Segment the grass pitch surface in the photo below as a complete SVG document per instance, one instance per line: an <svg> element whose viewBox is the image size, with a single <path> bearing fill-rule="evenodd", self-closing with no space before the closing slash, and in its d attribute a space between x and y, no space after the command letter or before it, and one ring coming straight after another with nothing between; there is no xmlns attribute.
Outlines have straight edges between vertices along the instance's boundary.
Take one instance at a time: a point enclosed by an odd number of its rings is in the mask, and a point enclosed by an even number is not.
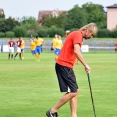
<svg viewBox="0 0 117 117"><path fill-rule="evenodd" d="M0 117L46 117L45 112L53 106L59 99L64 93L60 93L57 79L54 68L55 64L54 55L53 53L42 53L40 62L35 61L31 53L25 53L25 59L23 60L19 60L17 55L17 60L8 60L8 53L0 53ZM113 53L84 53L83 55L85 59L91 68L91 72L90 77L94 101L96 112L97 117L117 117L117 54ZM79 87L80 90L78 98L78 117L94 117L92 105L88 83L88 79L83 67L80 62L79 64L74 66L74 69L77 80ZM58 112L59 116L62 117L70 117L70 112L69 103L68 103L62 107Z"/></svg>

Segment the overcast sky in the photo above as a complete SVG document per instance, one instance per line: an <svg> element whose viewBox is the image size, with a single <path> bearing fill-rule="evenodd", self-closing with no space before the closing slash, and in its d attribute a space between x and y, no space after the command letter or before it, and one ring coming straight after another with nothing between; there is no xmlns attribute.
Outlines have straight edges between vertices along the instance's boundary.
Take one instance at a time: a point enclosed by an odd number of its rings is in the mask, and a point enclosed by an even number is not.
<svg viewBox="0 0 117 117"><path fill-rule="evenodd" d="M74 6L74 5L78 4L80 7L84 4L88 2L91 2L95 4L99 4L103 6L105 9L106 11L106 7L109 6L110 6L116 3L117 4L116 0L107 0L109 1L105 0L0 0L0 9L1 7L4 11L6 17L7 19L10 15L11 16L15 18L22 18L23 16L27 16L27 17L31 16L36 18L36 19L38 18L38 14L40 10L57 10L55 9L64 10L69 10L73 8Z"/></svg>

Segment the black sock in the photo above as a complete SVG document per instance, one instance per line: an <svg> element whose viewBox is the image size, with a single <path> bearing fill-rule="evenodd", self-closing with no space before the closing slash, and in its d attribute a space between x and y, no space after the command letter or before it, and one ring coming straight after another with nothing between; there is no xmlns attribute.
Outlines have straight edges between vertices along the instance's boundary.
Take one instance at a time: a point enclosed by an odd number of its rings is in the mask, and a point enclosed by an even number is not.
<svg viewBox="0 0 117 117"><path fill-rule="evenodd" d="M20 52L19 57L21 60L21 54Z"/></svg>
<svg viewBox="0 0 117 117"><path fill-rule="evenodd" d="M16 57L18 53L16 53L15 56Z"/></svg>
<svg viewBox="0 0 117 117"><path fill-rule="evenodd" d="M10 59L10 54L9 52L8 59Z"/></svg>
<svg viewBox="0 0 117 117"><path fill-rule="evenodd" d="M13 53L11 56L11 59L13 59Z"/></svg>

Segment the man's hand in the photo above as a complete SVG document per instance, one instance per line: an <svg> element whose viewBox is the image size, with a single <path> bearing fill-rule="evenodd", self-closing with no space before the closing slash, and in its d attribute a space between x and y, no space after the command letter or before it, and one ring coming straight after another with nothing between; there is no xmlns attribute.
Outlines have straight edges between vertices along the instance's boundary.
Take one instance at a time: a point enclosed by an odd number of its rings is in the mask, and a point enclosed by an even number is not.
<svg viewBox="0 0 117 117"><path fill-rule="evenodd" d="M89 74L91 70L91 68L87 65L85 65L85 70L87 74Z"/></svg>

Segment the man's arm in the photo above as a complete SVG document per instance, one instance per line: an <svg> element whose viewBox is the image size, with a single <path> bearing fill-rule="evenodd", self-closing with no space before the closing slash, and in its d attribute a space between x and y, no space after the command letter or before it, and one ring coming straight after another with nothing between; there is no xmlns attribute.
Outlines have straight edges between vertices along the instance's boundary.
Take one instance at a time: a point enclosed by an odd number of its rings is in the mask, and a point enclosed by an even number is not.
<svg viewBox="0 0 117 117"><path fill-rule="evenodd" d="M90 68L85 61L80 51L80 47L79 44L75 44L74 47L74 52L78 60L84 65L86 73L90 73Z"/></svg>

